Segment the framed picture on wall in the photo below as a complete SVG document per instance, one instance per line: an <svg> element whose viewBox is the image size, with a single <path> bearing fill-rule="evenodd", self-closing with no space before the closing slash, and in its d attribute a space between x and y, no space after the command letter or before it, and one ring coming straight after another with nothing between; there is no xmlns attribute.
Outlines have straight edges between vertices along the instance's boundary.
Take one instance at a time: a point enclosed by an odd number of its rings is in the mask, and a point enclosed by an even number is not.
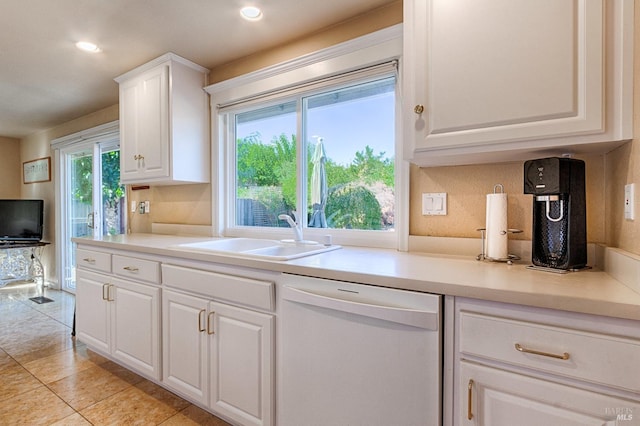
<svg viewBox="0 0 640 426"><path fill-rule="evenodd" d="M24 162L23 163L23 183L26 184L41 182L46 182L51 180L51 157L46 157Z"/></svg>

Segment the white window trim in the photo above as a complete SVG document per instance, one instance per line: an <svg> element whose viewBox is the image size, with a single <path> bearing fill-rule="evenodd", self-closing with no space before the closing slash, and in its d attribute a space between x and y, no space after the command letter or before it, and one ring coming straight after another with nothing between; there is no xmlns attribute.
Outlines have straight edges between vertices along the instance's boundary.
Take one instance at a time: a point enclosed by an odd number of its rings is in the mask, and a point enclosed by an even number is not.
<svg viewBox="0 0 640 426"><path fill-rule="evenodd" d="M227 163L224 142L229 130L223 114L219 114L219 105L226 105L319 80L358 70L392 60L399 60L402 52L402 25L400 24L282 63L211 85L204 89L210 94L211 113L212 163L214 167L212 187L212 223L216 234L220 236L255 236L255 229L227 228L225 221L228 214L227 204L228 178L232 169ZM325 234L334 234L333 241L338 244L392 248L406 251L408 242L409 198L409 164L402 159L402 140L401 91L396 90L396 169L395 184L396 204L394 213L396 218L394 232L360 231L339 230L335 235L331 229L305 229L305 238L317 239ZM260 234L275 238L290 238L291 231L285 228L260 228ZM399 75L396 87L402 87Z"/></svg>

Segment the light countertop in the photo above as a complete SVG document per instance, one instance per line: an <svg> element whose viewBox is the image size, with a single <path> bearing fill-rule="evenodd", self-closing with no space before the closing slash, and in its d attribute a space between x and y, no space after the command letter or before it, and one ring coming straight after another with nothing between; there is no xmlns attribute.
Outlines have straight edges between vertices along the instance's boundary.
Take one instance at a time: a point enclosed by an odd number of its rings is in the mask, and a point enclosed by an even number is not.
<svg viewBox="0 0 640 426"><path fill-rule="evenodd" d="M81 238L73 239L76 243L98 248L124 250L155 255L304 275L410 290L504 302L622 318L640 320L640 294L604 272L595 269L559 274L527 269L528 262L522 261L509 266L503 263L480 262L470 257L452 256L355 247L347 247L317 255L286 261L278 261L251 259L218 254L189 252L170 248L178 244L208 240L202 237L188 237L152 234L132 234L128 235L106 236L99 239Z"/></svg>

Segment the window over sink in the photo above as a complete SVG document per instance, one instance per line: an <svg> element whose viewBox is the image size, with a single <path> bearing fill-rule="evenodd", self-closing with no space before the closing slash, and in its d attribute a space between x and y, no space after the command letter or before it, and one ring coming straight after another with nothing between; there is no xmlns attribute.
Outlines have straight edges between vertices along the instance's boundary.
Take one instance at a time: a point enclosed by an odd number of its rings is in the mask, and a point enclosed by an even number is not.
<svg viewBox="0 0 640 426"><path fill-rule="evenodd" d="M401 152L398 134L398 59L402 45L392 36L391 40L370 42L372 47L362 49L361 41L344 43L341 56L320 51L318 57L303 66L291 63L291 69L277 74L286 85L273 84L274 70L266 70L209 86L206 90L211 94L214 129L214 147L219 159L217 192L214 196L221 207L216 221L223 236L255 236L290 238L290 225L281 215L288 215L302 224L305 239L320 240L329 233L335 243L398 248L398 234L407 227L396 220L407 210L397 202L406 190L405 165L395 154ZM385 46L376 53L372 46Z"/></svg>

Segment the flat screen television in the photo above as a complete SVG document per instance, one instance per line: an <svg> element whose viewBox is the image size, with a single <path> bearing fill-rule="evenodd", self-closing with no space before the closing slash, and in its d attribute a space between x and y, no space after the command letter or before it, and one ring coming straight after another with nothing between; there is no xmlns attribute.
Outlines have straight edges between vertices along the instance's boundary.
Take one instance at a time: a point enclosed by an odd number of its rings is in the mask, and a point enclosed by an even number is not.
<svg viewBox="0 0 640 426"><path fill-rule="evenodd" d="M44 201L23 199L19 200L13 199L0 199L0 242L3 241L37 242L41 241L43 234L43 219Z"/></svg>

